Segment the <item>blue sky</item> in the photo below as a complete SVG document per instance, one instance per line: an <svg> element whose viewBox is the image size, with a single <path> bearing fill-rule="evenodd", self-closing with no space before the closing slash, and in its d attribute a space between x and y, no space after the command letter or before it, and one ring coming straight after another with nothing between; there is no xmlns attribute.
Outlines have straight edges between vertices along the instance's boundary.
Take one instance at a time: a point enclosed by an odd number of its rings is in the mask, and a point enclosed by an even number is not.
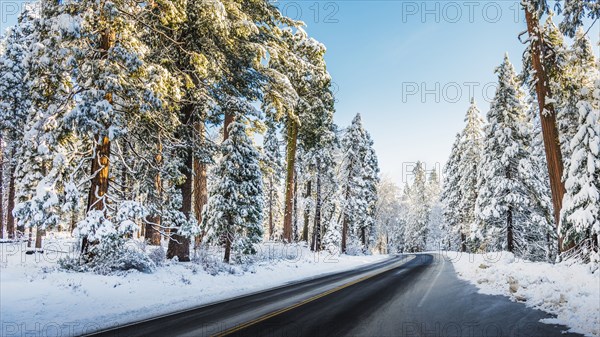
<svg viewBox="0 0 600 337"><path fill-rule="evenodd" d="M425 162L428 169L442 166L448 156L455 134L461 130L472 92L484 116L494 92L494 68L501 63L504 53L508 52L516 68L520 70L524 47L517 39L518 34L527 28L518 1L399 1L389 0L297 1L283 0L276 3L285 15L305 22L307 32L327 46L326 60L335 85L337 101L335 121L342 126L347 126L356 113L361 113L364 123L374 139L382 173L391 176L400 186L412 164L418 160ZM0 23L2 30L16 21L16 11L23 3L0 0ZM588 35L597 43L600 29L597 22Z"/></svg>
<svg viewBox="0 0 600 337"><path fill-rule="evenodd" d="M279 7L286 15L305 21L307 33L327 45L327 64L337 88L336 123L346 126L356 113L361 113L364 122L374 139L382 173L389 175L401 186L407 167L417 160L425 161L429 170L443 165L449 153L455 134L462 129L464 116L469 105L469 94L471 90L484 116L494 92L494 68L501 63L504 53L508 53L517 70L521 70L521 60L524 47L517 39L518 34L527 28L518 1L451 2L445 1L357 1L281 1ZM590 31L593 40L598 41L598 22ZM320 8L317 16L316 5Z"/></svg>

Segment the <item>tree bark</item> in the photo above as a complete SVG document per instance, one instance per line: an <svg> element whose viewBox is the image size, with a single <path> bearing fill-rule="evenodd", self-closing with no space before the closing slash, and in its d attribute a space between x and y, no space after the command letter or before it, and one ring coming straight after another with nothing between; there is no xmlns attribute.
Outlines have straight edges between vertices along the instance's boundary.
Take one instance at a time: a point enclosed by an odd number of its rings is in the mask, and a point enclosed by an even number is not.
<svg viewBox="0 0 600 337"><path fill-rule="evenodd" d="M293 214L293 202L295 195L294 191L295 171L295 163L297 146L298 126L297 121L292 118L288 118L287 135L287 142L286 161L287 165L286 178L286 189L285 204L283 230L283 239L288 242L292 242L293 228L292 230Z"/></svg>
<svg viewBox="0 0 600 337"><path fill-rule="evenodd" d="M42 241L43 237L45 234L45 230L38 228L36 232L36 234L35 247L37 251L41 252L42 248Z"/></svg>
<svg viewBox="0 0 600 337"><path fill-rule="evenodd" d="M108 193L109 181L110 157L110 152L111 142L107 134L98 134L95 138L96 146L94 156L91 165L91 173L93 176L88 194L87 211L98 210L106 213L106 194ZM108 27L101 33L100 50L100 58L102 59L106 57L109 49L114 45L116 38L115 32ZM81 250L84 254L88 253L90 243L85 236L82 241L82 246ZM107 93L105 99L109 104L113 104L113 97L112 93Z"/></svg>
<svg viewBox="0 0 600 337"><path fill-rule="evenodd" d="M298 241L298 201L297 197L298 193L298 179L297 174L298 173L294 172L294 185L293 196L294 194L293 203L293 223L292 227L293 235L293 241L296 242Z"/></svg>
<svg viewBox="0 0 600 337"><path fill-rule="evenodd" d="M322 205L321 198L321 178L320 165L320 161L317 157L317 161L316 166L317 166L316 179L316 190L315 209L314 222L313 235L313 239L311 247L313 251L321 251L321 209Z"/></svg>
<svg viewBox="0 0 600 337"><path fill-rule="evenodd" d="M310 219L310 209L307 204L306 206L305 204L304 213L303 224L303 228L301 240L304 241L308 242L309 221ZM311 196L312 192L312 181L308 180L306 184L305 200L309 200Z"/></svg>
<svg viewBox="0 0 600 337"><path fill-rule="evenodd" d="M3 239L4 237L5 222L4 219L4 195L3 190L4 184L3 173L4 163L3 152L2 139L0 136L0 239Z"/></svg>
<svg viewBox="0 0 600 337"><path fill-rule="evenodd" d="M194 157L194 187L193 185L194 193L194 214L199 224L202 220L202 210L208 201L207 178L207 168L206 164ZM196 122L195 127L196 135L199 139L198 146L202 146L204 138L204 122ZM196 237L195 247L197 248L201 242L203 234Z"/></svg>
<svg viewBox="0 0 600 337"><path fill-rule="evenodd" d="M556 116L553 104L546 104L546 98L552 95L549 89L546 73L541 61L547 59L542 48L544 44L542 34L540 33L539 20L536 15L525 8L526 23L531 45L532 66L535 71L536 81L535 87L538 103L544 144L551 189L554 212L555 225L558 226L560 219L560 214L565 188L562 181L563 169L563 164L558 131L556 123ZM563 239L559 232L559 253L568 247L563 247Z"/></svg>
<svg viewBox="0 0 600 337"><path fill-rule="evenodd" d="M268 223L269 235L269 239L272 240L273 239L274 225L274 205L273 207L274 199L274 181L272 173L269 179L269 185L270 183L269 192L269 216Z"/></svg>
<svg viewBox="0 0 600 337"><path fill-rule="evenodd" d="M466 235L462 232L462 228L461 230L460 236L461 246L461 252L465 252L467 251L466 244Z"/></svg>

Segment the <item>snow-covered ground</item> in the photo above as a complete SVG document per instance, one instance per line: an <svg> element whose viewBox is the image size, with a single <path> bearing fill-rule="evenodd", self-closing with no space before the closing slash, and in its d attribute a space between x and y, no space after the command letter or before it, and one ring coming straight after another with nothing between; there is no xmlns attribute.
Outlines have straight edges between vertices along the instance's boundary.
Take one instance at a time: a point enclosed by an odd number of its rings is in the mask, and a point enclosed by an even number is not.
<svg viewBox="0 0 600 337"><path fill-rule="evenodd" d="M528 306L545 311L557 317L541 321L552 324L561 324L571 327L570 332L582 333L588 336L600 336L600 270L592 274L590 266L574 264L570 265L533 262L518 259L508 252L481 254L451 253L447 252L459 277L472 283L478 287L480 292L485 294L509 296L512 300L522 302Z"/></svg>
<svg viewBox="0 0 600 337"><path fill-rule="evenodd" d="M207 266L206 257L203 263L177 263L165 261L154 273L147 274L135 271L131 271L110 275L70 272L59 269L57 260L73 249L71 241L50 239L45 245L45 254L26 255L24 244L0 243L0 336L38 335L43 336L71 336L151 317L265 289L301 279L346 270L386 259L388 255L360 256L334 256L325 252L318 255L301 246L284 246L280 244L263 244L254 263L241 266L226 267L218 262L222 255L214 255L215 263Z"/></svg>

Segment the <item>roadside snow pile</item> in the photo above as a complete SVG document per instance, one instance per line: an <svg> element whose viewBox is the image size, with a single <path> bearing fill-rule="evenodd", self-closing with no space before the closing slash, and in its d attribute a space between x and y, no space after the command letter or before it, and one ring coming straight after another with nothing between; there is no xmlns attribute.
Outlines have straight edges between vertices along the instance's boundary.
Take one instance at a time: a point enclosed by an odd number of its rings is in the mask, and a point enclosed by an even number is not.
<svg viewBox="0 0 600 337"><path fill-rule="evenodd" d="M590 336L600 336L600 272L591 273L589 266L575 264L569 265L527 261L517 259L512 253L506 252L477 254L456 253L455 258L449 253L452 262L459 277L472 283L478 287L480 292L485 294L509 296L512 300L522 302L528 306L545 311L557 317L541 321L550 324L561 324L571 327L570 332L580 333Z"/></svg>
<svg viewBox="0 0 600 337"><path fill-rule="evenodd" d="M87 272L83 273L64 270L58 266L59 259L65 257L65 252L73 252L74 243L64 239L44 242L44 254L27 255L24 243L0 243L0 336L47 335L72 336L148 318L278 286L290 282L325 274L347 270L386 259L388 255L362 256L338 256L323 252L318 255L301 245L283 245L279 243L262 244L252 263L233 265L223 264L221 251L205 253L194 262L180 263L163 260L158 247L156 260L157 268L153 273L145 273L134 270L124 271L103 275Z"/></svg>

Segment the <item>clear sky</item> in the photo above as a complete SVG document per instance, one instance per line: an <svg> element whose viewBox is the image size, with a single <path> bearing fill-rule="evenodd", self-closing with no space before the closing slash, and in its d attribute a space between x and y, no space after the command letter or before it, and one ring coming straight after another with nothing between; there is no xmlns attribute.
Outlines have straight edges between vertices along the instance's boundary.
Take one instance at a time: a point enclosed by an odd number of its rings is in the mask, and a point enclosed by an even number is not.
<svg viewBox="0 0 600 337"><path fill-rule="evenodd" d="M283 13L306 23L308 33L326 45L328 49L326 57L335 86L337 100L336 124L347 126L356 113L361 113L364 122L374 139L382 173L391 176L400 186L412 164L418 160L424 161L429 169L442 166L447 158L456 133L462 129L464 116L469 104L470 94L474 96L484 116L494 92L495 81L494 68L501 63L504 53L508 53L518 71L521 67L521 60L524 47L518 40L517 35L526 29L523 13L518 1L454 1L344 0L340 1L282 0L276 3ZM16 21L16 14L22 2L0 0L0 25L2 30ZM600 24L596 23L588 34L597 45Z"/></svg>
<svg viewBox="0 0 600 337"><path fill-rule="evenodd" d="M464 116L469 105L469 96L471 91L483 115L487 112L495 87L494 68L500 64L506 51L519 72L524 48L517 37L526 27L519 1L361 1L281 1L278 6L287 16L305 21L307 33L327 45L327 64L336 86L336 123L346 126L356 113L361 113L364 123L374 139L382 173L391 176L400 186L407 167L418 160L425 161L428 170L443 165L448 156L456 133L462 129ZM597 22L588 35L597 43L600 26Z"/></svg>

